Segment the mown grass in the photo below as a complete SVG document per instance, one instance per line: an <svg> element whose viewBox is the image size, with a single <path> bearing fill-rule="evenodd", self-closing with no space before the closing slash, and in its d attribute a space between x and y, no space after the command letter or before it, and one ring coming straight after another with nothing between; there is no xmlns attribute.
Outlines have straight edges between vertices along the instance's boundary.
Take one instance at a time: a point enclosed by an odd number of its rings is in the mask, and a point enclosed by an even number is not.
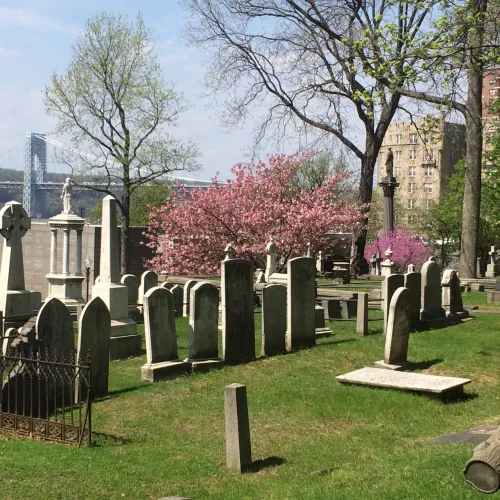
<svg viewBox="0 0 500 500"><path fill-rule="evenodd" d="M474 447L468 444L433 446L423 443L428 438L465 429L481 423L500 423L500 316L478 316L472 321L441 330L411 334L409 360L422 364L423 372L472 378L472 383L465 388L470 398L449 404L411 393L340 385L334 376L371 364L383 356L384 338L379 334L361 337L354 332L354 322L332 322L333 337L319 340L315 348L216 371L152 385L143 384L139 379L143 358L111 363L110 396L93 405L93 423L96 445L89 449L76 449L55 444L5 436L0 439L0 451L3 461L0 483L1 499L156 499L173 494L198 499L468 499L479 497L463 480L462 470ZM264 467L257 472L240 475L225 469L223 387L234 382L247 384L253 456L254 460L279 457L283 465ZM187 321L181 318L177 320L180 357L187 354ZM370 329L381 331L380 311L371 311ZM316 470L334 468L319 475L310 475ZM259 330L260 316L257 312L256 325ZM255 351L260 354L260 341Z"/></svg>

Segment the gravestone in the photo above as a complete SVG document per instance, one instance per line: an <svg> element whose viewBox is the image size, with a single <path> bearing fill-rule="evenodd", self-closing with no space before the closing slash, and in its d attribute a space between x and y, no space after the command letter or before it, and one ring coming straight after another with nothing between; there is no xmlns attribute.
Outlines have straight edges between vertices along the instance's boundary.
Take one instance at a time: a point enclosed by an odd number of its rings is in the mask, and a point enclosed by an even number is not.
<svg viewBox="0 0 500 500"><path fill-rule="evenodd" d="M91 359L91 384L93 396L97 398L108 395L109 361L109 350L111 326L111 317L107 307L100 297L94 297L84 308L78 323L78 334L77 357L80 364L85 364L87 354L90 353Z"/></svg>
<svg viewBox="0 0 500 500"><path fill-rule="evenodd" d="M147 363L141 367L141 380L149 382L163 380L187 373L189 369L189 364L178 359L174 303L172 292L162 287L153 287L144 294L144 321Z"/></svg>
<svg viewBox="0 0 500 500"><path fill-rule="evenodd" d="M341 301L338 299L330 299L328 300L323 300L322 303L324 311L325 320L336 319L341 319L342 315L341 308Z"/></svg>
<svg viewBox="0 0 500 500"><path fill-rule="evenodd" d="M487 268L485 276L488 278L493 278L499 275L500 273L500 267L496 262L496 251L495 246L491 246L491 250L488 254L490 257L490 262L487 264Z"/></svg>
<svg viewBox="0 0 500 500"><path fill-rule="evenodd" d="M225 255L224 260L225 261L235 259L236 255L236 252L234 248L231 244L227 244L224 250Z"/></svg>
<svg viewBox="0 0 500 500"><path fill-rule="evenodd" d="M265 280L268 284L269 279L272 274L276 273L277 249L276 245L273 238L271 237L269 242L266 248L266 261Z"/></svg>
<svg viewBox="0 0 500 500"><path fill-rule="evenodd" d="M460 281L457 272L451 269L444 270L441 286L442 284L442 304L448 318L455 320L460 320L468 317L469 315L467 311L463 307L463 303L460 288Z"/></svg>
<svg viewBox="0 0 500 500"><path fill-rule="evenodd" d="M421 273L415 271L415 265L409 264L407 273L404 274L404 282L403 286L409 290L410 296L410 305L409 307L412 329L417 329L419 325L420 315L421 292L422 280Z"/></svg>
<svg viewBox="0 0 500 500"><path fill-rule="evenodd" d="M393 254L392 249L388 248L385 253L385 260L381 262L380 266L381 268L381 275L384 276L388 276L394 273L394 263L391 259Z"/></svg>
<svg viewBox="0 0 500 500"><path fill-rule="evenodd" d="M137 323L128 317L128 289L120 281L120 256L117 221L117 203L115 198L110 195L103 198L102 216L100 267L100 278L94 285L92 289L92 298L99 297L103 300L111 314L110 360L121 359L140 355L142 351L142 336L137 334Z"/></svg>
<svg viewBox="0 0 500 500"><path fill-rule="evenodd" d="M286 310L287 306L286 301L287 290L283 285L272 284L264 287L262 291L262 356L272 356L286 352L285 338L286 334Z"/></svg>
<svg viewBox="0 0 500 500"><path fill-rule="evenodd" d="M400 274L392 274L387 276L382 284L383 305L384 319L384 335L386 335L387 329L387 324L388 320L391 301L393 296L397 289L404 286L404 276Z"/></svg>
<svg viewBox="0 0 500 500"><path fill-rule="evenodd" d="M421 273L422 275L421 306L420 317L421 321L427 321L430 327L443 327L446 323L446 316L442 304L441 277L439 267L434 257L430 257L428 261L423 264Z"/></svg>
<svg viewBox="0 0 500 500"><path fill-rule="evenodd" d="M372 254L372 255L370 259L370 274L372 275L376 275L377 273L377 267L376 254Z"/></svg>
<svg viewBox="0 0 500 500"><path fill-rule="evenodd" d="M307 257L298 257L287 261L287 350L290 351L315 346L315 296L316 292L315 275L315 262L313 258Z"/></svg>
<svg viewBox="0 0 500 500"><path fill-rule="evenodd" d="M246 386L241 384L232 384L225 387L224 391L225 411L226 454L226 463L228 468L235 469L240 473L245 471L252 464L251 451L251 447L247 400Z"/></svg>
<svg viewBox="0 0 500 500"><path fill-rule="evenodd" d="M189 317L190 303L190 294L191 290L198 282L195 280L189 280L184 284L183 295L183 316L185 317Z"/></svg>
<svg viewBox="0 0 500 500"><path fill-rule="evenodd" d="M142 273L141 278L140 284L138 292L138 303L142 305L144 302L144 296L147 291L152 288L158 286L158 277L157 273L148 270Z"/></svg>
<svg viewBox="0 0 500 500"><path fill-rule="evenodd" d="M394 292L390 303L383 363L378 363L379 366L384 366L394 369L401 369L407 362L408 345L411 326L411 317L410 313L411 295L408 289L401 287Z"/></svg>
<svg viewBox="0 0 500 500"><path fill-rule="evenodd" d="M364 335L368 334L368 292L357 292L357 311L356 332Z"/></svg>
<svg viewBox="0 0 500 500"><path fill-rule="evenodd" d="M139 286L138 281L136 276L132 274L124 274L120 280L121 284L127 287L128 303L128 313L130 318L136 320L142 319L142 314L138 306L138 294Z"/></svg>
<svg viewBox="0 0 500 500"><path fill-rule="evenodd" d="M330 328L326 326L325 313L323 308L321 305L315 304L315 334L316 338L328 337L332 335Z"/></svg>
<svg viewBox="0 0 500 500"><path fill-rule="evenodd" d="M41 308L36 321L36 332L37 338L40 342L40 347L42 354L48 353L49 359L68 362L75 359L75 347L73 325L73 321L70 313L66 306L58 299L50 298Z"/></svg>
<svg viewBox="0 0 500 500"><path fill-rule="evenodd" d="M345 320L349 320L349 319L357 317L357 302L353 300L342 300L340 301L341 311L341 318Z"/></svg>
<svg viewBox="0 0 500 500"><path fill-rule="evenodd" d="M193 372L197 372L206 371L213 368L221 367L223 363L218 354L218 319L219 291L214 284L206 282L194 283L190 290L189 333L189 348L187 361L191 364L191 368Z"/></svg>
<svg viewBox="0 0 500 500"><path fill-rule="evenodd" d="M180 316L182 315L183 305L183 288L179 285L174 285L170 290L173 296L174 306L175 316Z"/></svg>
<svg viewBox="0 0 500 500"><path fill-rule="evenodd" d="M25 290L25 283L22 239L31 227L31 219L20 203L12 201L5 204L0 211L0 233L4 239L0 273L0 309L3 313L5 328L21 326L31 317L33 311L30 291Z"/></svg>
<svg viewBox="0 0 500 500"><path fill-rule="evenodd" d="M255 359L255 342L254 319L253 263L249 260L239 259L231 259L222 262L221 271L222 325L223 351L224 361L229 364L244 363Z"/></svg>

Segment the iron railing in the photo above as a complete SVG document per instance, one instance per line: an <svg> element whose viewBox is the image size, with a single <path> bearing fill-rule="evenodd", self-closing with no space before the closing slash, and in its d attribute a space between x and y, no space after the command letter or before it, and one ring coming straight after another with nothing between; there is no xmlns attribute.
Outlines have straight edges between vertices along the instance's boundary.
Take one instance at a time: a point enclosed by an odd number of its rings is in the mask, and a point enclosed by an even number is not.
<svg viewBox="0 0 500 500"><path fill-rule="evenodd" d="M84 441L91 445L91 405L92 401L90 356L85 360L85 364L80 364L72 359L61 361L49 357L48 353L32 352L28 354L20 354L0 355L1 390L0 395L0 430L11 431L26 437L59 442L81 446Z"/></svg>

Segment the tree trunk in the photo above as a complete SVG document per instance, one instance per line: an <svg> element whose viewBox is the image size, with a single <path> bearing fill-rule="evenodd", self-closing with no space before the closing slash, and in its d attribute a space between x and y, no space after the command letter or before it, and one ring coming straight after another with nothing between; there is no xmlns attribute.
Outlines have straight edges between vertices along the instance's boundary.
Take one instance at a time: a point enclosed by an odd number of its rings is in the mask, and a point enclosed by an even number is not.
<svg viewBox="0 0 500 500"><path fill-rule="evenodd" d="M367 151L363 157L361 164L360 180L358 197L358 201L363 204L367 203L371 203L373 191L373 179L375 166L380 145L376 146L372 140L370 149L367 146ZM367 229L356 230L353 235L353 252L351 264L351 274L356 276L362 274L368 274L369 270L368 263L364 256L366 243ZM369 208L363 209L364 218L363 225L368 226Z"/></svg>
<svg viewBox="0 0 500 500"><path fill-rule="evenodd" d="M495 493L500 487L500 430L497 430L484 442L478 445L474 450L473 456L466 465L464 470L464 474L466 481L478 490L485 493Z"/></svg>
<svg viewBox="0 0 500 500"><path fill-rule="evenodd" d="M468 91L466 109L466 160L464 194L462 220L462 232L460 254L459 272L460 278L476 278L476 262L478 247L479 225L481 194L482 138L482 100L483 66L481 61L482 49L482 43L484 32L484 15L486 11L488 0L472 0L470 4L471 14L476 20L469 29L468 84Z"/></svg>
<svg viewBox="0 0 500 500"><path fill-rule="evenodd" d="M123 207L122 212L121 237L121 251L120 266L122 275L127 274L129 269L128 265L129 249L129 239L130 217L130 196L127 190L124 188L124 193L122 197L122 203Z"/></svg>

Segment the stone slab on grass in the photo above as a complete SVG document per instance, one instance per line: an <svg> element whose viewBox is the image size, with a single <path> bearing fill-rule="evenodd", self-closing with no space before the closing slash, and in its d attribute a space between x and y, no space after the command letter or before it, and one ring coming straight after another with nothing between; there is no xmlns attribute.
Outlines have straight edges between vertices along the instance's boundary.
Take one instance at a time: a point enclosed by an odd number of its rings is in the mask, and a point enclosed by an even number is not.
<svg viewBox="0 0 500 500"><path fill-rule="evenodd" d="M442 435L424 442L427 444L439 445L444 444L457 444L466 443L479 444L487 440L493 432L500 428L500 425L480 425L468 430Z"/></svg>
<svg viewBox="0 0 500 500"><path fill-rule="evenodd" d="M410 373L377 368L367 367L342 375L335 377L339 382L344 383L358 385L365 385L369 386L423 392L440 395L463 388L464 385L470 383L470 379L451 377L438 376L416 373Z"/></svg>
<svg viewBox="0 0 500 500"><path fill-rule="evenodd" d="M169 379L188 374L190 370L190 364L180 360L176 360L174 361L169 361L150 364L146 364L141 367L141 380L147 382L155 382Z"/></svg>

